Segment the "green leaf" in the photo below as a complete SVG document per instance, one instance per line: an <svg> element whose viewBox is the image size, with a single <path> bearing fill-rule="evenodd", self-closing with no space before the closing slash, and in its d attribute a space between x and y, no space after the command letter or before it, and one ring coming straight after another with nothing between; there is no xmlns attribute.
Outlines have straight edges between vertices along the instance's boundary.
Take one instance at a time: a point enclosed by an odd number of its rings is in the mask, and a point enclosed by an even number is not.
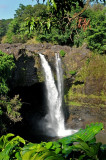
<svg viewBox="0 0 106 160"><path fill-rule="evenodd" d="M52 142L53 143L52 148L53 149L60 148L61 146L59 142L54 142L56 141Z"/></svg>
<svg viewBox="0 0 106 160"><path fill-rule="evenodd" d="M86 127L85 129L81 129L76 133L70 136L63 138L57 141L63 144L69 144L73 142L79 142L77 141L81 140L85 142L90 141L93 139L94 139L95 135L99 133L103 128L103 123L97 123L93 124L93 123L87 126Z"/></svg>
<svg viewBox="0 0 106 160"><path fill-rule="evenodd" d="M61 148L56 148L55 153L58 154L61 152Z"/></svg>
<svg viewBox="0 0 106 160"><path fill-rule="evenodd" d="M50 19L47 21L47 28L50 29L51 24Z"/></svg>
<svg viewBox="0 0 106 160"><path fill-rule="evenodd" d="M30 150L28 151L24 153L26 154L22 155L22 160L30 160L32 156L33 153L36 153L36 150Z"/></svg>
<svg viewBox="0 0 106 160"><path fill-rule="evenodd" d="M53 143L51 142L47 142L49 143L46 143L45 147L48 149L50 149L52 147Z"/></svg>
<svg viewBox="0 0 106 160"><path fill-rule="evenodd" d="M56 156L50 156L45 159L46 160L64 160L64 158L63 157L59 155L54 155Z"/></svg>
<svg viewBox="0 0 106 160"><path fill-rule="evenodd" d="M24 146L22 149L22 153L23 155L26 151L36 149L37 148L37 144L31 143L29 143L25 145Z"/></svg>
<svg viewBox="0 0 106 160"><path fill-rule="evenodd" d="M74 148L81 149L86 151L90 151L90 147L86 144L88 143L83 142L79 142L81 143L79 144L74 145Z"/></svg>
<svg viewBox="0 0 106 160"><path fill-rule="evenodd" d="M100 149L101 147L101 150L106 151L106 144L102 144L104 145L101 145Z"/></svg>
<svg viewBox="0 0 106 160"><path fill-rule="evenodd" d="M81 155L78 160L83 160L83 158L87 155Z"/></svg>
<svg viewBox="0 0 106 160"><path fill-rule="evenodd" d="M54 0L51 0L52 3L54 8L57 9L57 6Z"/></svg>
<svg viewBox="0 0 106 160"><path fill-rule="evenodd" d="M36 159L34 160L64 160L64 158L62 156L58 155L57 156L54 152L48 151L47 151L41 155L38 155Z"/></svg>
<svg viewBox="0 0 106 160"><path fill-rule="evenodd" d="M0 149L3 149L6 145L8 142L8 140L9 138L14 136L14 134L8 133L7 135L3 135L0 139Z"/></svg>
<svg viewBox="0 0 106 160"><path fill-rule="evenodd" d="M22 160L20 152L16 152L15 156L17 159L18 160Z"/></svg>
<svg viewBox="0 0 106 160"><path fill-rule="evenodd" d="M0 152L0 160L9 160L9 153L15 145L16 144L8 144L2 152Z"/></svg>
<svg viewBox="0 0 106 160"><path fill-rule="evenodd" d="M65 156L65 158L72 152L73 148L73 146L71 146L63 145L62 154L66 155Z"/></svg>
<svg viewBox="0 0 106 160"><path fill-rule="evenodd" d="M11 141L12 142L13 141L17 141L22 143L25 144L25 140L21 137L19 136L14 137Z"/></svg>

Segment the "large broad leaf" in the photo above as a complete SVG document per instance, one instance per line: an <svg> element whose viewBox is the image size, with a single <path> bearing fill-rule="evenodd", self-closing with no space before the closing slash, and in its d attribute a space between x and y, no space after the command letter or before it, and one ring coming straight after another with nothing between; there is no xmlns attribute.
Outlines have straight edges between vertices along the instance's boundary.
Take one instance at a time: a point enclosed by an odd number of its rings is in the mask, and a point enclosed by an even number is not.
<svg viewBox="0 0 106 160"><path fill-rule="evenodd" d="M46 160L64 160L64 158L58 155L59 156L50 156L45 159Z"/></svg>
<svg viewBox="0 0 106 160"><path fill-rule="evenodd" d="M2 150L0 153L0 160L9 160L10 157L8 156L12 155L13 152L15 152L15 148L19 147L18 148L18 150L20 150L19 145L21 143L25 144L25 140L22 138L18 136L17 136L13 138L14 134L8 133L10 134L4 135L0 138L0 139Z"/></svg>
<svg viewBox="0 0 106 160"><path fill-rule="evenodd" d="M25 140L21 137L19 136L17 136L13 138L10 142L18 141L19 142L25 144Z"/></svg>
<svg viewBox="0 0 106 160"><path fill-rule="evenodd" d="M6 135L3 135L0 139L0 149L3 149L6 145L8 142L8 140L9 138L14 136L14 134L10 133Z"/></svg>
<svg viewBox="0 0 106 160"><path fill-rule="evenodd" d="M25 151L27 152L24 152L24 155L22 151L21 156L22 160L47 160L45 159L50 160L64 160L64 158L59 155L56 155L56 153L52 151L47 150L47 148L40 146L39 145L38 143L38 147L37 145L36 149L29 150L31 149Z"/></svg>
<svg viewBox="0 0 106 160"><path fill-rule="evenodd" d="M23 147L21 154L22 160L33 160L37 159L38 156L39 158L39 152L41 156L42 154L42 152L46 152L48 150L40 145L42 144L36 144L30 143L28 144L27 145Z"/></svg>
<svg viewBox="0 0 106 160"><path fill-rule="evenodd" d="M93 123L89 125L87 125L85 129L81 129L76 133L70 136L63 138L57 141L63 144L69 144L75 142L79 142L81 140L85 142L90 141L95 137L95 135L99 133L103 128L103 124L101 123L97 123L93 124Z"/></svg>
<svg viewBox="0 0 106 160"><path fill-rule="evenodd" d="M15 156L17 159L18 160L22 160L20 152L16 152Z"/></svg>
<svg viewBox="0 0 106 160"><path fill-rule="evenodd" d="M37 156L36 156L34 160L64 160L64 159L61 155L57 155L52 151L46 150L46 151L41 154L40 152Z"/></svg>
<svg viewBox="0 0 106 160"><path fill-rule="evenodd" d="M38 144L30 143L26 144L22 149L22 155L24 155L27 151L36 149Z"/></svg>
<svg viewBox="0 0 106 160"><path fill-rule="evenodd" d="M53 144L52 142L47 142L49 143L46 143L45 147L48 149L51 149Z"/></svg>
<svg viewBox="0 0 106 160"><path fill-rule="evenodd" d="M10 158L9 154L12 149L13 148L17 145L13 143L14 144L10 143L10 145L9 143L1 153L0 151L0 160L9 160Z"/></svg>
<svg viewBox="0 0 106 160"><path fill-rule="evenodd" d="M32 160L30 159L34 156L31 155L36 154L36 149L34 150L30 150L24 153L26 154L22 155L21 154L22 160Z"/></svg>

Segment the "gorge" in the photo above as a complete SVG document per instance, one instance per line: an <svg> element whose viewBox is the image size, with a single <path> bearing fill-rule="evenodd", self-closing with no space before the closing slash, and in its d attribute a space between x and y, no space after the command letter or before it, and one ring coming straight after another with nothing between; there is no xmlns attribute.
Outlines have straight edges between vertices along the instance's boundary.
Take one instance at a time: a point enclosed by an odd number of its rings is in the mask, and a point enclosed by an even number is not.
<svg viewBox="0 0 106 160"><path fill-rule="evenodd" d="M63 72L64 83L65 103L65 107L68 111L65 116L66 128L70 128L74 129L79 128L84 128L86 124L90 124L92 122L103 122L105 130L106 129L106 113L105 104L106 106L105 95L106 90L105 87L105 55L101 56L102 55L93 55L84 45L80 48L72 48L65 46L54 45L48 44L38 44L34 45L22 44L0 44L0 50L6 53L14 55L16 66L15 70L13 73L12 80L10 81L10 85L12 89L11 93L9 93L12 98L15 95L19 94L20 97L23 103L22 107L20 111L23 118L21 122L16 123L12 122L9 126L11 130L9 132L17 134L30 141L41 141L41 137L39 129L38 122L46 115L47 111L47 107L45 104L45 99L46 99L44 90L45 90L44 80L44 76L42 72L42 68L40 62L39 53L44 54L52 69L56 74L55 53L60 53L61 50L65 50L66 54L63 58L61 55ZM104 138L106 134L104 130L99 138L105 143L106 143Z"/></svg>

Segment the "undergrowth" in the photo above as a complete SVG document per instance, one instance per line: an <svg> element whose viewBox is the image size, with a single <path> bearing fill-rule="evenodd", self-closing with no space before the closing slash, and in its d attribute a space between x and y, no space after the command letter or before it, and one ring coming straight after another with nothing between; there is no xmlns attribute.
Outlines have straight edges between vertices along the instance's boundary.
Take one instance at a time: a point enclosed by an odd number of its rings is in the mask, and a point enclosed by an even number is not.
<svg viewBox="0 0 106 160"><path fill-rule="evenodd" d="M45 142L41 142L40 144L33 143L25 141L24 139L18 136L15 137L14 134L8 133L10 134L4 135L0 138L0 160L66 160L92 160L105 160L106 152L106 145L102 145L102 143L97 143L96 140L95 135L100 132L103 128L103 124L101 123L94 123L96 124L91 124L84 129L81 129L76 133L70 136L60 139L56 141Z"/></svg>

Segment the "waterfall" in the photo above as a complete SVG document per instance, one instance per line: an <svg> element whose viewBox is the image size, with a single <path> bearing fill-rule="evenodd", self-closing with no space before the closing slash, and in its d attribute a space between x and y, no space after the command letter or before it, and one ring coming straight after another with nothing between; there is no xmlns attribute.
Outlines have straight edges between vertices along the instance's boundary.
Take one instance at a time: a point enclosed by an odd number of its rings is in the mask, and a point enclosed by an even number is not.
<svg viewBox="0 0 106 160"><path fill-rule="evenodd" d="M45 130L46 134L50 136L66 136L74 133L75 132L77 131L73 130L66 130L65 127L64 117L63 110L63 91L63 73L61 65L61 60L58 53L55 55L56 59L56 63L57 81L57 88L55 82L50 65L49 64L45 58L45 56L41 54L39 54L40 56L42 66L44 73L45 78L45 82L47 98L47 102L48 112L46 116L45 117L42 122Z"/></svg>
<svg viewBox="0 0 106 160"><path fill-rule="evenodd" d="M65 131L65 125L63 112L62 108L63 110L63 95L64 97L63 92L63 72L61 62L61 58L60 60L59 54L55 54L56 60L56 66L57 80L57 85L58 95L58 99L56 109L56 118L58 122L58 135L60 135L60 134L64 129Z"/></svg>

